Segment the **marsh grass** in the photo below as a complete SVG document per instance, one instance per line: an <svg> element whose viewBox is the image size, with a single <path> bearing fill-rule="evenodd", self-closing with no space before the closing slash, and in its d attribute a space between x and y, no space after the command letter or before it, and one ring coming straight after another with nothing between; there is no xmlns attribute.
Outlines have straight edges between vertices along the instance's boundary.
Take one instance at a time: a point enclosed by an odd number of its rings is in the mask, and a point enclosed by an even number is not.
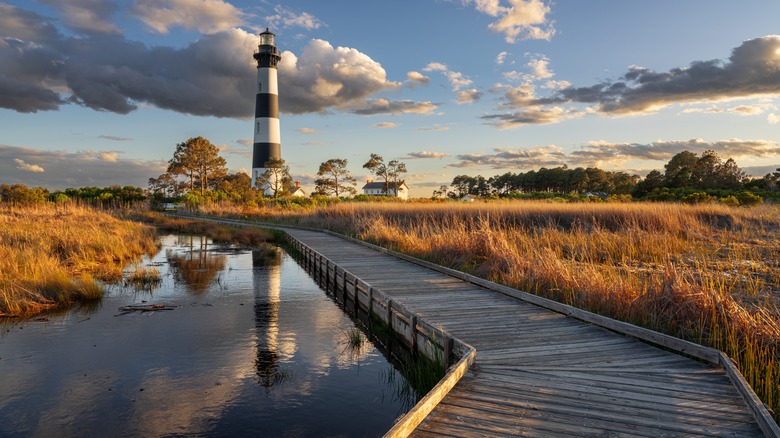
<svg viewBox="0 0 780 438"><path fill-rule="evenodd" d="M131 285L139 289L150 290L160 284L162 280L159 270L153 267L143 267L137 264L136 264L130 272L125 276L125 286Z"/></svg>
<svg viewBox="0 0 780 438"><path fill-rule="evenodd" d="M599 204L568 204L526 201L467 204L453 203L425 204L372 204L344 203L304 213L279 215L277 220L300 225L330 229L526 291L718 349L728 353L763 401L776 411L780 404L780 363L778 359L780 339L780 207L769 205L751 208L738 208L719 205L690 205L655 203Z"/></svg>
<svg viewBox="0 0 780 438"><path fill-rule="evenodd" d="M136 223L120 220L107 213L76 205L42 205L30 207L13 207L0 204L0 314L8 316L27 316L69 305L75 302L99 299L103 294L102 282L119 281L122 277L122 270L125 264L143 254L153 254L157 249L153 229Z"/></svg>

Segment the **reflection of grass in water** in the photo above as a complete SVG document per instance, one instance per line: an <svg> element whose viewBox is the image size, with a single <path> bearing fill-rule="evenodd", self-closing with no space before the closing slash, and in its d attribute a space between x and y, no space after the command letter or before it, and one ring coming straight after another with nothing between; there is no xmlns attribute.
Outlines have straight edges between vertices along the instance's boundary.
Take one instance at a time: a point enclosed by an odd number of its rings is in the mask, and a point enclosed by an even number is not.
<svg viewBox="0 0 780 438"><path fill-rule="evenodd" d="M446 370L442 360L438 354L436 360L431 360L421 355L415 355L411 360L403 361L399 361L398 372L393 368L387 368L380 373L383 379L385 384L393 388L393 392L394 400L400 401L405 411L407 411L416 404L418 400L426 394L444 377ZM404 377L399 380L398 375Z"/></svg>

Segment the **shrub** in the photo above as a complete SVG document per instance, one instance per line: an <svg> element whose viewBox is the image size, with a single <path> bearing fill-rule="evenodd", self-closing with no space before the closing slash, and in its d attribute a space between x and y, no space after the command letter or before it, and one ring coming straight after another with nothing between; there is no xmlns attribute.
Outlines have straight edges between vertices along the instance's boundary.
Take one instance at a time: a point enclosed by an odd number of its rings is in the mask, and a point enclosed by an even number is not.
<svg viewBox="0 0 780 438"><path fill-rule="evenodd" d="M726 205L734 207L740 206L740 202L736 197L732 195L733 196L729 196L718 199L720 203Z"/></svg>
<svg viewBox="0 0 780 438"><path fill-rule="evenodd" d="M710 203L714 202L717 198L711 196L706 193L702 192L695 192L685 196L680 200L684 203L691 204L701 204Z"/></svg>
<svg viewBox="0 0 780 438"><path fill-rule="evenodd" d="M763 200L761 196L745 191L744 191L737 194L736 197L739 202L741 206L753 206L761 204Z"/></svg>

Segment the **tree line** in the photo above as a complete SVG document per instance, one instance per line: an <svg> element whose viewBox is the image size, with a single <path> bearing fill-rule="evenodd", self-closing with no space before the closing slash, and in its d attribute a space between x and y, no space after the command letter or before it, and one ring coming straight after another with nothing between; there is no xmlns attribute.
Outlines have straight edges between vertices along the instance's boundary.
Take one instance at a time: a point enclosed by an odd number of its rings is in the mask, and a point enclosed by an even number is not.
<svg viewBox="0 0 780 438"><path fill-rule="evenodd" d="M761 178L749 178L731 157L723 161L716 152L709 150L699 155L689 151L683 151L673 156L662 170L652 170L644 178L621 171L608 171L593 167L570 168L563 166L516 173L509 172L491 177L460 175L454 177L450 186L442 186L432 193L435 198L447 197L460 198L466 195L485 197L493 196L510 198L532 193L583 194L590 192L602 195L628 195L643 199L657 199L660 194L666 194L664 200L679 200L694 193L704 193L711 192L728 196L743 191L770 193L779 191L780 169Z"/></svg>

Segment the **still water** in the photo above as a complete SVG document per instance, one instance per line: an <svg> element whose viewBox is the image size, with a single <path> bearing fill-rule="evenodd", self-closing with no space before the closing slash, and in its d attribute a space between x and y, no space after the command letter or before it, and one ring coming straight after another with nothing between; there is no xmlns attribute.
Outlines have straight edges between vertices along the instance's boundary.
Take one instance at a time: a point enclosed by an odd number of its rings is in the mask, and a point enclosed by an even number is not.
<svg viewBox="0 0 780 438"><path fill-rule="evenodd" d="M98 306L74 308L66 313L29 321L5 322L0 337L0 436L48 437L161 436L251 436L255 437L340 436L380 436L416 401L404 392L402 376L365 337L359 347L348 341L354 324L291 257L278 248L255 251L211 244L205 237L169 236L162 238L162 251L142 264L155 266L163 281L151 290L114 286ZM121 314L119 307L142 304L167 304L174 309Z"/></svg>

